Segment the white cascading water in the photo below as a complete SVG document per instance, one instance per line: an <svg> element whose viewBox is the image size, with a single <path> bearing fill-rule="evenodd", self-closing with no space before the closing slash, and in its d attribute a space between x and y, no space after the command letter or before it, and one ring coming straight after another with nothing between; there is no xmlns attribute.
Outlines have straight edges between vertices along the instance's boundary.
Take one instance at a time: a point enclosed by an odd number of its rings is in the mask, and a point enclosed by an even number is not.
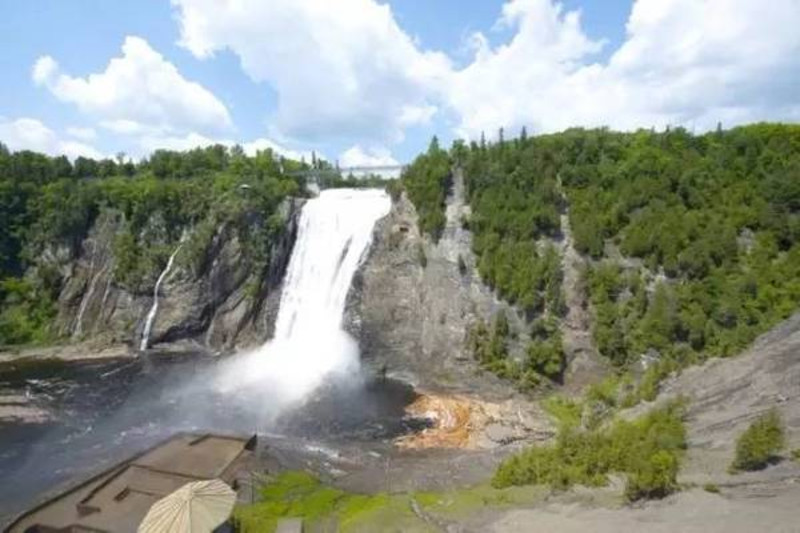
<svg viewBox="0 0 800 533"><path fill-rule="evenodd" d="M77 338L81 336L83 332L82 327L82 320L88 305L94 293L97 281L98 281L99 277L103 275L108 267L104 267L93 275L90 281L88 288L81 301L76 321L76 325L73 332L73 338Z"/></svg>
<svg viewBox="0 0 800 533"><path fill-rule="evenodd" d="M159 294L160 288L164 280L171 270L175 259L183 244L183 237L180 243L170 256L165 268L158 277L154 289L153 302L146 318L141 340L140 345L140 351L144 351L148 349L149 339L153 324L155 320L158 309Z"/></svg>
<svg viewBox="0 0 800 533"><path fill-rule="evenodd" d="M284 280L284 286L273 339L258 349L234 359L221 375L217 386L226 392L241 391L244 387L262 390L273 407L302 400L332 374L349 374L358 371L359 359L357 342L341 328L346 299L354 275L371 243L374 223L389 212L391 201L385 192L376 190L328 189L306 203L301 214L297 238Z"/></svg>

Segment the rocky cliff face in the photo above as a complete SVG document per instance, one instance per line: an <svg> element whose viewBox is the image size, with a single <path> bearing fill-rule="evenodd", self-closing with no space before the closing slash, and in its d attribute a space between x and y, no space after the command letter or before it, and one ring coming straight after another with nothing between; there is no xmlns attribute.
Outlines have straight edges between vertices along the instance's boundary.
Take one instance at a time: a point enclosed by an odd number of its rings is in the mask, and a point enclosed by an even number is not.
<svg viewBox="0 0 800 533"><path fill-rule="evenodd" d="M467 349L467 335L472 324L480 318L486 319L505 307L479 279L471 249L470 232L462 227L462 217L469 214L469 206L465 204L462 175L455 173L453 186L447 201L447 223L441 239L436 243L419 233L415 208L405 195L395 200L390 213L376 225L373 244L368 257L356 276L348 299L345 326L360 342L363 362L377 373L386 373L425 388L494 391L508 396L508 388L486 373L481 374ZM508 312L509 318L514 319L514 313Z"/></svg>
<svg viewBox="0 0 800 533"><path fill-rule="evenodd" d="M787 444L785 452L800 447L800 312L757 339L749 349L736 357L712 359L699 366L691 367L665 382L656 403L661 403L681 398L687 402L687 426L688 450L681 481L700 484L712 482L722 487L750 485L751 492L770 492L800 480L800 464L787 459L766 470L736 475L729 473L728 468L734 456L736 440L756 418L773 408L778 410L785 425ZM640 405L633 409L630 416L635 416L652 405Z"/></svg>
<svg viewBox="0 0 800 533"><path fill-rule="evenodd" d="M224 223L215 229L209 245L204 250L200 266L191 265L184 248L177 250L174 266L165 276L160 287L158 311L153 322L149 345L156 349L164 348L166 343L191 342L193 349L207 349L211 351L226 351L263 342L270 333L280 296L280 283L294 243L302 200L284 201L280 210L284 230L271 245L268 264L259 266L245 259L245 248L232 224ZM153 282L133 291L114 279L114 237L124 223L123 215L114 211L103 211L77 251L62 249L48 251L41 262L57 268L64 281L58 301L58 313L54 326L60 336L89 345L93 349L123 344L134 350L138 347L143 333L145 319L153 304ZM265 224L258 213L246 213L244 223L254 227Z"/></svg>

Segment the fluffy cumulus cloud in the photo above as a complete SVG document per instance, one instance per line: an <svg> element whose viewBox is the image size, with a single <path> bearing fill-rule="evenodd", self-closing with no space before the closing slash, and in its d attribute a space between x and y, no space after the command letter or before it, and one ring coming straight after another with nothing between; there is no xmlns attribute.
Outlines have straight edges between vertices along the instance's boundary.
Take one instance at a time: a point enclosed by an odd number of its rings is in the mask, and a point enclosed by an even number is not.
<svg viewBox="0 0 800 533"><path fill-rule="evenodd" d="M407 131L452 129L455 134L475 139L484 130L490 137L502 126L513 136L523 124L532 132L555 131L574 126L607 126L623 129L680 124L698 130L759 120L800 121L800 2L796 0L634 0L627 23L625 37L615 50L603 50L609 44L586 35L579 11L569 11L558 0L507 0L494 23L511 36L501 44L492 44L484 34L476 33L468 39L475 56L458 68L445 53L423 49L398 23L389 5L373 0L172 0L180 32L180 44L201 60L225 50L234 53L247 77L274 90L277 104L266 131L281 144L264 138L243 145L249 152L265 146L291 157L308 156L286 146L353 146L340 155L341 165L381 165L395 162L388 148L402 141ZM104 71L79 78L65 73L51 56L40 57L31 70L34 82L83 111L92 124L142 156L159 147L182 149L216 142L231 145L235 130L226 106L206 88L183 77L173 65L141 38L127 37L120 56L111 59ZM38 121L3 121L2 135L20 146L90 152L95 128L69 128L65 141Z"/></svg>
<svg viewBox="0 0 800 533"><path fill-rule="evenodd" d="M70 136L82 140L87 141L91 141L97 139L97 134L95 129L90 127L68 127L65 132Z"/></svg>
<svg viewBox="0 0 800 533"><path fill-rule="evenodd" d="M260 1L173 0L181 29L181 44L202 59L226 48L237 54L246 73L254 80L268 83L276 89L279 101L275 122L281 133L298 138L352 137L356 143L398 141L407 127L448 117L459 134L475 137L483 130L493 133L499 127L554 131L577 125L623 128L680 125L704 129L721 121L727 125L762 119L800 120L800 31L800 2L792 0L635 0L629 17L624 42L602 62L596 54L607 44L587 37L578 11L568 11L556 0L509 0L503 7L496 24L513 30L509 41L493 47L482 33L471 36L475 58L460 70L443 54L422 49L399 27L389 7L372 0L277 0L268 4Z"/></svg>
<svg viewBox="0 0 800 533"><path fill-rule="evenodd" d="M304 157L307 161L311 159L311 152L293 150L279 143L269 139L261 138L242 143L230 139L209 137L194 132L181 136L159 135L143 135L138 140L138 148L137 152L144 156L158 149L165 149L183 151L218 144L230 147L239 144L247 155L254 155L258 152L268 149L279 155L292 159L299 160Z"/></svg>
<svg viewBox="0 0 800 533"><path fill-rule="evenodd" d="M269 83L278 92L278 107L274 117L274 125L283 136L311 141L334 137L346 139L400 141L406 127L427 123L437 112L436 96L443 80L450 70L450 61L444 54L420 50L409 35L399 27L389 6L370 0L278 0L267 2L256 0L219 1L215 0L174 0L181 29L181 43L197 57L206 58L218 51L228 49L238 55L243 69L253 81Z"/></svg>
<svg viewBox="0 0 800 533"><path fill-rule="evenodd" d="M390 166L397 165L398 161L394 158L389 150L384 147L375 147L365 148L359 145L355 145L345 151L340 155L339 162L340 166L345 167L372 166Z"/></svg>
<svg viewBox="0 0 800 533"><path fill-rule="evenodd" d="M35 83L46 88L60 100L74 104L83 112L101 121L103 125L118 133L209 131L224 131L233 125L226 106L208 90L199 84L185 79L176 68L142 38L128 36L123 43L121 56L112 58L104 71L83 77L74 77L62 72L56 60L49 56L40 57L33 66L32 76Z"/></svg>
<svg viewBox="0 0 800 533"><path fill-rule="evenodd" d="M80 156L90 157L99 159L104 155L91 146L81 142L62 138L55 132L40 121L32 118L5 119L0 116L0 139L11 151L30 150L55 155L65 155L73 159Z"/></svg>
<svg viewBox="0 0 800 533"><path fill-rule="evenodd" d="M500 23L513 26L516 31L511 41L492 50L481 35L474 36L478 47L473 62L454 76L448 99L459 118L459 132L474 137L481 129L493 132L500 126L519 127L525 123L539 131L553 131L576 125L595 126L607 125L626 129L673 124L705 129L721 121L727 125L762 119L800 120L800 93L796 91L800 76L800 3L794 0L636 0L628 20L626 39L605 64L592 61L603 43L591 41L582 30L579 12L568 12L550 0L512 0L505 5Z"/></svg>

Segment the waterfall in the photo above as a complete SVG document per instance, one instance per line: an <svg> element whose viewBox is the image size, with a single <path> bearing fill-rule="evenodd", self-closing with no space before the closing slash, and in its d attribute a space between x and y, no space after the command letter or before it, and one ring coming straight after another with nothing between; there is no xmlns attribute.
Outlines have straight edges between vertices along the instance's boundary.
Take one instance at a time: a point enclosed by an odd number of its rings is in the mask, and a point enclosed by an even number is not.
<svg viewBox="0 0 800 533"><path fill-rule="evenodd" d="M219 384L224 389L237 392L248 386L270 391L270 403L296 401L306 396L332 374L347 374L358 370L359 360L357 343L341 328L346 299L354 275L370 246L375 222L389 212L391 203L386 192L376 190L328 189L306 203L301 214L297 238L286 272L273 339L258 349L239 358L221 376Z"/></svg>
<svg viewBox="0 0 800 533"><path fill-rule="evenodd" d="M83 297L80 305L73 334L73 338L78 338L82 333L82 320L88 305L94 293L97 281L104 274L107 269L106 265L96 273L92 277L86 292Z"/></svg>
<svg viewBox="0 0 800 533"><path fill-rule="evenodd" d="M72 337L77 338L82 332L82 318L93 292L98 273L91 277L88 287L81 300L75 326L74 328ZM94 266L97 252L97 241L92 241L93 245L89 270L90 276L94 270Z"/></svg>
<svg viewBox="0 0 800 533"><path fill-rule="evenodd" d="M153 323L154 323L158 308L158 297L160 288L162 283L171 270L175 258L183 244L183 238L180 243L170 256L166 266L157 279L154 289L153 302L146 318L145 324L142 335L140 346L140 351L145 351L148 347L149 339Z"/></svg>

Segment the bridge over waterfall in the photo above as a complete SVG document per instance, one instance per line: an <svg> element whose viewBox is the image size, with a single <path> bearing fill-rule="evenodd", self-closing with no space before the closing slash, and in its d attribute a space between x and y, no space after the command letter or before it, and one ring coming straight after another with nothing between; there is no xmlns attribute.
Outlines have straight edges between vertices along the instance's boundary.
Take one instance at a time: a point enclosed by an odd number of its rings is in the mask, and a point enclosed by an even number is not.
<svg viewBox="0 0 800 533"><path fill-rule="evenodd" d="M326 179L338 177L346 177L350 176L361 177L371 176L375 175L388 178L394 177L398 177L408 165L404 164L395 164L393 165L371 165L335 167L313 168L288 172L288 175L304 177L310 182L318 184Z"/></svg>

